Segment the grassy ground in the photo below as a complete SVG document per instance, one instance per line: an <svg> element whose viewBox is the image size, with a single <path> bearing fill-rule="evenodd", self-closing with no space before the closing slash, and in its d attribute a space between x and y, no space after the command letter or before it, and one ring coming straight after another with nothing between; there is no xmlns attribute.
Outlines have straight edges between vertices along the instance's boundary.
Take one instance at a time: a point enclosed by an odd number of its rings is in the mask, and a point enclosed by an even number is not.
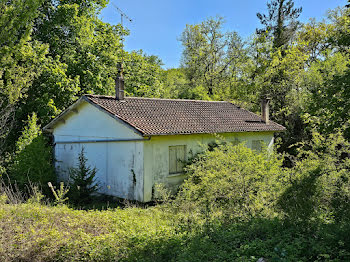
<svg viewBox="0 0 350 262"><path fill-rule="evenodd" d="M253 220L249 222L210 226L203 230L191 230L183 220L180 224L177 217L167 210L159 207L139 208L134 207L101 211L91 210L74 210L64 206L54 207L37 204L20 204L16 205L0 204L0 261L178 261L256 261L261 257L267 258L271 261L350 261L349 227L344 227L340 225L321 225L297 226L277 220Z"/></svg>
<svg viewBox="0 0 350 262"><path fill-rule="evenodd" d="M171 217L167 217L164 212L151 209L128 208L103 211L93 211L73 210L66 207L52 207L36 204L22 204L18 205L0 205L0 261L49 261L53 260L64 261L84 260L89 261L106 261L127 259L130 255L133 248L138 248L148 241L155 241L159 238L174 234Z"/></svg>

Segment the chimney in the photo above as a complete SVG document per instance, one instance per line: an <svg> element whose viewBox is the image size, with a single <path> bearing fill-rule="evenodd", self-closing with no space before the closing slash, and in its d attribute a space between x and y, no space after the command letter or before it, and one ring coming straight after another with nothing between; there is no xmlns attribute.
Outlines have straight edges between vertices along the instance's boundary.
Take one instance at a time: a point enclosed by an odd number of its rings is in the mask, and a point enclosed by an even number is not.
<svg viewBox="0 0 350 262"><path fill-rule="evenodd" d="M123 67L121 63L118 63L117 68L118 66L118 75L116 80L115 81L115 85L116 99L122 101L124 100L124 84L123 71Z"/></svg>
<svg viewBox="0 0 350 262"><path fill-rule="evenodd" d="M261 103L262 120L267 124L269 123L269 104L270 98L266 97L263 97Z"/></svg>

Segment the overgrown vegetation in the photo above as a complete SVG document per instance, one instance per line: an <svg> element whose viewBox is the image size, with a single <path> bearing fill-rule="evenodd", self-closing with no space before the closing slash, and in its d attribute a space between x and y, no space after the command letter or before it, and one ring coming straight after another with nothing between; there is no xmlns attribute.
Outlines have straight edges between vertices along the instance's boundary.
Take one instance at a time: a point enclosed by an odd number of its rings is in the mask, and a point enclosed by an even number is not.
<svg viewBox="0 0 350 262"><path fill-rule="evenodd" d="M2 189L0 207L0 257L2 261L30 260L35 261L116 261L256 261L262 257L271 261L346 261L350 259L350 246L347 240L350 232L349 213L350 185L346 176L349 162L344 156L343 152L348 152L348 144L339 133L326 138L315 133L312 142L307 150L303 150L295 168L286 170L282 168L282 156L252 151L243 145L221 144L213 150L202 153L188 168L188 179L183 185L177 197L152 207L144 208L133 206L102 211L90 210L91 211L75 210L63 205L53 206L42 203L42 195L35 193L27 202L15 205L9 203Z"/></svg>
<svg viewBox="0 0 350 262"><path fill-rule="evenodd" d="M214 223L224 220L230 221L241 220L245 221L255 217L274 217L274 206L284 184L285 177L285 172L282 166L282 159L268 153L265 148L261 153L253 151L245 146L245 144L234 145L231 143L222 143L211 151L207 151L198 157L193 164L187 167L189 176L182 186L175 202L181 213L189 212L189 215L193 213L202 217L206 223Z"/></svg>
<svg viewBox="0 0 350 262"><path fill-rule="evenodd" d="M350 5L329 11L327 19L320 22L312 20L302 25L298 20L303 8L294 6L293 0L270 0L267 5L267 13L257 10L261 26L250 39L242 39L237 32L224 30L224 19L220 17L206 19L198 24L186 26L180 40L183 45L183 56L180 68L164 70L158 57L138 51L126 52L121 49L121 33L129 33L120 25L113 26L100 20L99 13L106 5L107 1L0 0L0 177L0 261L256 261L262 257L270 261L350 261L350 175L349 87ZM161 199L152 207L127 206L103 211L91 210L77 210L91 205L92 193L97 189L94 181L95 169L87 166L83 150L79 158L79 166L71 170L72 185L56 185L50 140L41 133L41 128L84 93L113 95L117 61L121 61L122 53L124 58L126 94L135 96L216 100L229 100L255 112L259 111L260 97L271 97L271 119L285 126L287 131L278 135L278 153L255 152L240 144L221 143L196 156L187 167L187 179L174 199L162 190Z"/></svg>
<svg viewBox="0 0 350 262"><path fill-rule="evenodd" d="M37 117L35 113L30 117L28 117L27 125L18 140L16 146L17 149L10 163L8 170L8 183L15 183L22 192L29 193L28 190L31 183L43 188L43 190L48 196L49 190L46 186L48 182L56 180L53 164L52 166L53 161L52 148L49 146L47 137L42 134L40 128L37 124Z"/></svg>

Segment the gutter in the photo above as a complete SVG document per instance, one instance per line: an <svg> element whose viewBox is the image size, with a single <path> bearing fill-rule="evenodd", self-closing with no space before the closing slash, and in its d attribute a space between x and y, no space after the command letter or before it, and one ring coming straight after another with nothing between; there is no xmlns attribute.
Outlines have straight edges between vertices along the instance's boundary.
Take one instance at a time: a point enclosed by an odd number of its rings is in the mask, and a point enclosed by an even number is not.
<svg viewBox="0 0 350 262"><path fill-rule="evenodd" d="M150 135L147 139L142 138L130 139L112 139L94 140L84 140L66 141L58 141L53 144L69 144L86 143L110 143L125 142L142 141L148 141L152 138L151 137Z"/></svg>

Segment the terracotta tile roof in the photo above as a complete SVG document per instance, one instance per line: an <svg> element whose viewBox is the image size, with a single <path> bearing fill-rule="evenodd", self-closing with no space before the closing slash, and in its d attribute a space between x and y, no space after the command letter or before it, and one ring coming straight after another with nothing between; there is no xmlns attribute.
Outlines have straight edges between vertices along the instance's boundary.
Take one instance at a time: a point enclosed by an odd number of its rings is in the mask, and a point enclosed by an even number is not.
<svg viewBox="0 0 350 262"><path fill-rule="evenodd" d="M267 124L261 120L260 116L239 107L229 102L219 101L213 101L158 99L126 97L124 101L117 101L114 97L91 95L85 95L85 98L112 114L119 118L139 131L145 136L152 135L186 134L207 133L243 132L264 131L284 131L284 127L272 121Z"/></svg>

